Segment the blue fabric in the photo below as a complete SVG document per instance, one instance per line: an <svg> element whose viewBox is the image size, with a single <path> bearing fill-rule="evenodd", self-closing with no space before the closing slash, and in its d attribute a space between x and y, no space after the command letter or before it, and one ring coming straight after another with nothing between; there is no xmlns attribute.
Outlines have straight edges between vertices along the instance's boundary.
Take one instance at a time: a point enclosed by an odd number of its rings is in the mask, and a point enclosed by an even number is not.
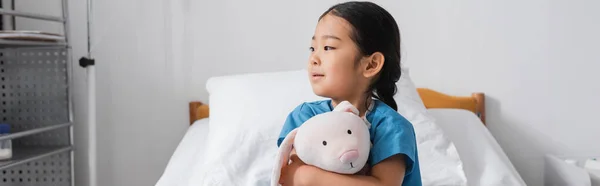
<svg viewBox="0 0 600 186"><path fill-rule="evenodd" d="M394 155L401 154L405 156L405 162L407 167L403 183L404 186L413 186L422 185L418 156L417 146L415 133L411 123L393 109L384 103L378 100L374 100L373 108L367 113L366 118L371 124L370 133L373 146L368 159L368 164L372 167L378 163ZM334 110L330 100L321 100L323 101L308 102L297 106L288 116L281 131L277 144L278 147L289 132L303 124L307 120L313 116Z"/></svg>

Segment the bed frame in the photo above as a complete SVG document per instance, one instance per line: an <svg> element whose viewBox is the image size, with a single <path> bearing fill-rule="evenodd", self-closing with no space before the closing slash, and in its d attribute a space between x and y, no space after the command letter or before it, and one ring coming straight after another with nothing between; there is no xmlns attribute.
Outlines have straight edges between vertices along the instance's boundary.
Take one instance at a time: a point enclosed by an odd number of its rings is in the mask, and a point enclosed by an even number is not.
<svg viewBox="0 0 600 186"><path fill-rule="evenodd" d="M485 116L485 97L484 93L472 93L471 96L453 96L442 93L426 88L418 88L417 90L426 108L430 109L433 108L449 108L462 109L470 111L476 114L481 120L484 125L486 124ZM194 121L205 118L209 118L209 106L198 101L193 101L189 103L189 119L190 125L194 123Z"/></svg>

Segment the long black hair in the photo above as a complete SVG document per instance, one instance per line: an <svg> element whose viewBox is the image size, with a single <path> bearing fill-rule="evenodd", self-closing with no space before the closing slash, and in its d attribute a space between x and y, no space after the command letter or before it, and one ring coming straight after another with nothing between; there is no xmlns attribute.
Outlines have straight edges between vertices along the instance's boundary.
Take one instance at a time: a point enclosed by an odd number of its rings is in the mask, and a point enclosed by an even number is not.
<svg viewBox="0 0 600 186"><path fill-rule="evenodd" d="M400 47L400 36L399 29L395 20L391 14L377 4L370 2L361 2L353 1L334 5L322 14L318 20L322 19L325 15L330 14L343 18L354 28L350 36L357 46L360 52L363 56L372 54L376 52L381 52L385 58L384 64L377 79L369 87L368 92L377 99L380 100L395 110L397 110L397 105L393 97L396 93L397 89L396 83L399 79L401 75L400 58L401 60Z"/></svg>

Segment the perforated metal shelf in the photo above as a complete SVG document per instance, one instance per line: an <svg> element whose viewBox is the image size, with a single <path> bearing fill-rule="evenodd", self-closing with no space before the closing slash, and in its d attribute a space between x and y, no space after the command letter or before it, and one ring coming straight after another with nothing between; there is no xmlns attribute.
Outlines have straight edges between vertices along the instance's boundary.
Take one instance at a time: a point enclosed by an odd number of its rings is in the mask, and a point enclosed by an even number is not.
<svg viewBox="0 0 600 186"><path fill-rule="evenodd" d="M72 149L71 138L72 126L69 93L69 62L68 47L34 47L0 48L0 122L8 123L11 127L12 134L0 138L1 139L12 139L13 147L13 159L6 161L0 161L0 186L32 186L36 185L53 186L61 186L72 185Z"/></svg>
<svg viewBox="0 0 600 186"><path fill-rule="evenodd" d="M28 155L25 153L34 154L43 154L43 156L29 156L34 158L29 161L21 161L19 165L15 165L8 169L0 170L0 185L5 186L63 186L72 185L71 168L71 163L70 159L71 151L70 147L31 147L33 148L23 149L29 152L24 152L24 157Z"/></svg>
<svg viewBox="0 0 600 186"><path fill-rule="evenodd" d="M52 46L65 47L66 43L61 41L57 42L32 41L28 40L16 40L4 39L0 39L0 48L6 48L25 47L43 47Z"/></svg>
<svg viewBox="0 0 600 186"><path fill-rule="evenodd" d="M7 135L0 136L0 141L8 139L13 139L37 134L50 131L59 129L71 126L73 124L69 123L64 123L66 124L62 124L51 126L36 128L19 132L14 133Z"/></svg>
<svg viewBox="0 0 600 186"><path fill-rule="evenodd" d="M62 16L52 16L18 10L0 8L0 14L61 23L63 27L64 37L51 41L33 40L32 36L17 36L10 38L4 37L0 38L0 122L10 124L12 134L0 138L0 140L12 140L13 148L13 159L0 161L0 186L74 186L73 169L74 153L72 149L73 134L72 113L71 107L72 103L70 87L71 83L72 58L70 45L66 42L70 34L69 30L68 0L60 0L62 7Z"/></svg>
<svg viewBox="0 0 600 186"><path fill-rule="evenodd" d="M33 161L38 160L57 154L65 152L72 150L72 146L58 146L54 147L29 147L17 148L13 149L13 157L9 160L0 160L0 171L9 168L27 163Z"/></svg>

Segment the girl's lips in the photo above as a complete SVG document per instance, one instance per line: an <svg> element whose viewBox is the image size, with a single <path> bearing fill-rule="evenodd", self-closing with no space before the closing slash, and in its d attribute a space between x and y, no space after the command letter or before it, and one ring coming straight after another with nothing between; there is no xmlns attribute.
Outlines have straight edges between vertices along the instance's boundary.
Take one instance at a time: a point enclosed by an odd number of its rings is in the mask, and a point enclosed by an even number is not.
<svg viewBox="0 0 600 186"><path fill-rule="evenodd" d="M313 73L311 75L312 80L313 79L319 79L324 77L324 75L323 74Z"/></svg>
<svg viewBox="0 0 600 186"><path fill-rule="evenodd" d="M309 78L311 82L316 82L321 80L324 79L325 74L321 70L317 69L310 69L309 72Z"/></svg>

